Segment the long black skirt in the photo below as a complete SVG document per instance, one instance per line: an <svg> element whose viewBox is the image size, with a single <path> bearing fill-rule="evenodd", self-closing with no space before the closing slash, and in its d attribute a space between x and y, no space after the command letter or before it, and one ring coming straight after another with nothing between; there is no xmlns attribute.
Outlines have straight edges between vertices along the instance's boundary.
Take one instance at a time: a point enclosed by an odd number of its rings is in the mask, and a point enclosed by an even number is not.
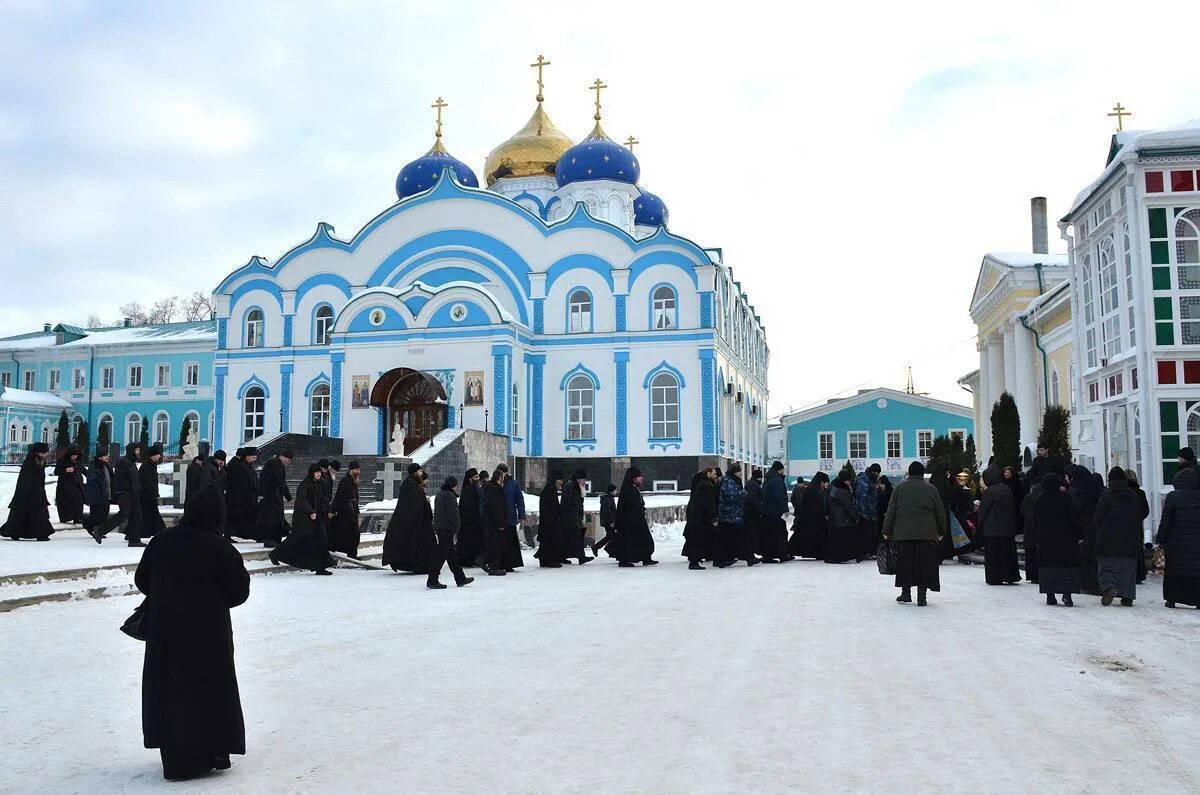
<svg viewBox="0 0 1200 795"><path fill-rule="evenodd" d="M827 540L824 559L826 563L841 563L857 561L861 554L862 550L863 537L857 525L851 526L830 526Z"/></svg>
<svg viewBox="0 0 1200 795"><path fill-rule="evenodd" d="M685 527L683 535L685 539L681 555L692 561L697 562L714 559L714 547L716 536L716 528L709 524L698 522L689 522Z"/></svg>
<svg viewBox="0 0 1200 795"><path fill-rule="evenodd" d="M895 583L896 587L905 588L917 587L940 592L940 555L936 542L924 541L899 541L894 544L896 551L896 568Z"/></svg>
<svg viewBox="0 0 1200 795"><path fill-rule="evenodd" d="M1167 573L1163 582L1163 593L1164 601L1180 604L1200 607L1200 577L1173 576L1170 572L1170 564L1168 563Z"/></svg>
<svg viewBox="0 0 1200 795"><path fill-rule="evenodd" d="M1082 593L1082 580L1079 566L1039 566L1039 577L1038 581L1040 593L1052 595Z"/></svg>
<svg viewBox="0 0 1200 795"><path fill-rule="evenodd" d="M797 557L821 560L825 555L827 540L825 528L811 523L806 523L797 519L793 525L793 532L788 546L791 554Z"/></svg>
<svg viewBox="0 0 1200 795"><path fill-rule="evenodd" d="M729 562L739 559L742 555L744 544L744 524L737 524L720 522L717 528L713 553L713 560L717 562Z"/></svg>
<svg viewBox="0 0 1200 795"><path fill-rule="evenodd" d="M314 532L299 533L292 530L274 550L274 557L282 563L304 569L314 571L327 568L334 565L334 561L329 554L327 533L323 525L318 525Z"/></svg>
<svg viewBox="0 0 1200 795"><path fill-rule="evenodd" d="M503 568L507 570L520 568L524 565L520 542L517 527L515 525L506 527L503 554Z"/></svg>
<svg viewBox="0 0 1200 795"><path fill-rule="evenodd" d="M984 538L985 572L985 580L987 585L1000 585L1020 582L1022 578L1020 571L1015 538Z"/></svg>
<svg viewBox="0 0 1200 795"><path fill-rule="evenodd" d="M782 559L789 556L786 522L782 517L763 517L759 524L758 551L763 558L770 559Z"/></svg>

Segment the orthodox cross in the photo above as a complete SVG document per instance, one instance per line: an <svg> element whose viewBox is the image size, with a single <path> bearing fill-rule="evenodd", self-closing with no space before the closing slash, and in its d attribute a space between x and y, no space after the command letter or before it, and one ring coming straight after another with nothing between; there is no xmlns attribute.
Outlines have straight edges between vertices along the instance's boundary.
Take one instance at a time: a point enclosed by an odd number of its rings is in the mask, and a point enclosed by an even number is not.
<svg viewBox="0 0 1200 795"><path fill-rule="evenodd" d="M439 96L436 100L430 107L436 109L436 138L440 140L442 136L442 109L449 105Z"/></svg>
<svg viewBox="0 0 1200 795"><path fill-rule="evenodd" d="M595 107L595 113L594 118L598 123L601 118L601 90L607 88L607 87L598 77L588 89L596 91Z"/></svg>
<svg viewBox="0 0 1200 795"><path fill-rule="evenodd" d="M626 147L632 152L634 145L641 143L633 136L631 134L625 142Z"/></svg>
<svg viewBox="0 0 1200 795"><path fill-rule="evenodd" d="M537 69L537 92L536 101L540 103L544 101L543 90L543 71L544 67L552 63L544 58L543 54L538 54L536 62L529 66Z"/></svg>
<svg viewBox="0 0 1200 795"><path fill-rule="evenodd" d="M1127 116L1132 116L1133 114L1124 108L1118 100L1112 110L1113 111L1106 114L1109 117L1115 117L1117 120L1118 128L1118 132L1123 131L1123 118Z"/></svg>

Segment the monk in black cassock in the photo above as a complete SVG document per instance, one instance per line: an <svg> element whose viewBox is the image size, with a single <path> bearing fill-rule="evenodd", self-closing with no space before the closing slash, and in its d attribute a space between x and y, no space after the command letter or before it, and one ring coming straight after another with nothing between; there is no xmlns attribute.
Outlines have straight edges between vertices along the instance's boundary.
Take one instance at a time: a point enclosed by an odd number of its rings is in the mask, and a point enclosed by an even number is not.
<svg viewBox="0 0 1200 795"><path fill-rule="evenodd" d="M55 493L55 502L59 523L74 524L82 524L84 500L82 454L78 448L70 447L55 467L55 474L57 478Z"/></svg>
<svg viewBox="0 0 1200 795"><path fill-rule="evenodd" d="M22 465L10 505L8 519L0 529L0 534L13 540L28 539L47 542L54 531L50 521L48 508L49 504L45 492L45 468L49 454L49 446L41 442L30 445Z"/></svg>
<svg viewBox="0 0 1200 795"><path fill-rule="evenodd" d="M459 503L460 528L456 538L456 548L458 557L464 568L482 564L485 549L479 472L474 468L469 468L464 475Z"/></svg>
<svg viewBox="0 0 1200 795"><path fill-rule="evenodd" d="M259 477L258 493L260 497L256 522L258 536L262 541L265 548L274 548L284 537L289 530L285 517L285 504L293 499L287 480L287 469L294 457L292 450L284 450L267 461L262 468Z"/></svg>
<svg viewBox="0 0 1200 795"><path fill-rule="evenodd" d="M585 512L584 493L588 477L585 470L577 470L569 481L563 485L560 511L560 523L562 530L562 562L570 564L572 557L581 565L595 559L585 554L586 516Z"/></svg>
<svg viewBox="0 0 1200 795"><path fill-rule="evenodd" d="M113 494L113 471L109 461L108 450L100 447L87 472L86 494L88 506L88 515L83 525L90 535L94 529L107 521Z"/></svg>
<svg viewBox="0 0 1200 795"><path fill-rule="evenodd" d="M138 538L152 537L165 529L165 523L161 515L159 505L160 494L157 467L163 456L162 445L154 444L147 451L147 456L140 466L138 475L141 487L141 523L138 529Z"/></svg>
<svg viewBox="0 0 1200 795"><path fill-rule="evenodd" d="M224 450L218 450L205 459L201 467L199 488L212 484L216 484L218 488L224 495L227 483L226 472L226 463L227 455Z"/></svg>
<svg viewBox="0 0 1200 795"><path fill-rule="evenodd" d="M225 535L227 539L237 538L261 541L256 526L258 507L257 479L254 468L257 457L257 447L239 448L226 468L226 481L225 494L227 509Z"/></svg>
<svg viewBox="0 0 1200 795"><path fill-rule="evenodd" d="M825 558L828 539L828 528L825 504L825 495L830 486L828 475L823 472L817 472L804 492L799 509L794 519L792 536L789 542L789 552L797 557L821 560Z"/></svg>
<svg viewBox="0 0 1200 795"><path fill-rule="evenodd" d="M399 488L396 507L389 522L385 535L381 565L392 567L393 571L428 575L438 558L437 542L432 529L432 512L425 491L425 478L420 464L413 463L407 468L408 476Z"/></svg>
<svg viewBox="0 0 1200 795"><path fill-rule="evenodd" d="M631 467L626 471L618 497L616 525L618 529L619 545L617 553L620 567L633 567L638 560L645 566L657 565L658 561L653 559L655 544L646 517L644 499L640 489L644 478L636 467Z"/></svg>
<svg viewBox="0 0 1200 795"><path fill-rule="evenodd" d="M330 521L329 532L329 551L341 552L357 560L361 535L359 509L359 482L361 470L358 461L350 461L348 468L347 475L343 477L337 486L331 511L334 515Z"/></svg>
<svg viewBox="0 0 1200 795"><path fill-rule="evenodd" d="M139 441L126 445L126 454L117 463L114 468L112 490L118 509L117 515L109 518L106 522L93 528L90 532L96 543L100 544L106 535L118 527L122 527L128 546L134 547L145 546L140 540L140 527L142 522L141 483L138 465L143 450Z"/></svg>
<svg viewBox="0 0 1200 795"><path fill-rule="evenodd" d="M559 491L563 485L563 473L557 470L552 472L539 496L539 523L537 537L539 546L535 556L539 561L540 567L555 568L562 568L564 554L562 549L563 535L562 519L560 513Z"/></svg>
<svg viewBox="0 0 1200 795"><path fill-rule="evenodd" d="M142 685L142 721L145 748L159 748L165 779L185 780L230 767L230 754L245 754L245 730L235 670L230 608L243 604L249 596L249 575L238 552L220 536L226 508L222 494L212 485L198 491L186 507L180 524L155 536L143 554L135 575L136 586L148 599L147 637Z"/></svg>
<svg viewBox="0 0 1200 795"><path fill-rule="evenodd" d="M307 476L298 487L293 510L292 524L288 536L270 551L269 556L272 563L277 565L281 563L312 571L318 575L330 575L329 567L335 564L329 553L326 526L329 507L321 483L323 472L319 465L314 464L309 467Z"/></svg>
<svg viewBox="0 0 1200 795"><path fill-rule="evenodd" d="M185 476L184 504L186 504L197 491L205 485L202 475L204 468L206 457L202 455L196 455L186 467Z"/></svg>
<svg viewBox="0 0 1200 795"><path fill-rule="evenodd" d="M719 496L717 488L718 470L711 467L697 473L693 478L686 513L686 524L683 532L685 543L681 554L689 559L689 570L704 570L703 561L713 559L718 521L718 504Z"/></svg>
<svg viewBox="0 0 1200 795"><path fill-rule="evenodd" d="M482 486L482 518L484 529L486 550L484 567L490 576L502 576L512 571L504 566L506 561L507 527L507 513L503 484L505 473L498 469L493 472L491 479Z"/></svg>

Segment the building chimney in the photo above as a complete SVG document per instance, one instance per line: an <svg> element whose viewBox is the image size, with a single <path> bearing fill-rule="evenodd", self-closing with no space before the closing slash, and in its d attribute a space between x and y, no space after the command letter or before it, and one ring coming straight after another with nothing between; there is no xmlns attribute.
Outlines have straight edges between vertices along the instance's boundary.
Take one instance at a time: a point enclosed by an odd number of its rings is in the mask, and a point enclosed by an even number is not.
<svg viewBox="0 0 1200 795"><path fill-rule="evenodd" d="M1031 201L1032 243L1032 252L1036 254L1048 254L1047 202L1045 197L1034 197Z"/></svg>
<svg viewBox="0 0 1200 795"><path fill-rule="evenodd" d="M46 333L50 332L52 329L52 324L50 323L44 323L43 326L43 332Z"/></svg>
<svg viewBox="0 0 1200 795"><path fill-rule="evenodd" d="M132 319L126 316L123 320L123 327L128 328L132 326Z"/></svg>

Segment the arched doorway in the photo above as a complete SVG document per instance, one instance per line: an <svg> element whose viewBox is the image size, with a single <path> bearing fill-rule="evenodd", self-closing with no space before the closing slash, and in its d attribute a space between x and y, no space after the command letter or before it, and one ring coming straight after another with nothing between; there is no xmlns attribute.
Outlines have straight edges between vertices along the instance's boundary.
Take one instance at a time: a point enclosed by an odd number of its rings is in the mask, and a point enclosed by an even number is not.
<svg viewBox="0 0 1200 795"><path fill-rule="evenodd" d="M448 403L444 388L436 378L428 373L407 368L396 368L382 375L372 389L370 405L386 411L385 448L390 441L398 424L404 428L404 453L408 454L446 428L448 423Z"/></svg>

